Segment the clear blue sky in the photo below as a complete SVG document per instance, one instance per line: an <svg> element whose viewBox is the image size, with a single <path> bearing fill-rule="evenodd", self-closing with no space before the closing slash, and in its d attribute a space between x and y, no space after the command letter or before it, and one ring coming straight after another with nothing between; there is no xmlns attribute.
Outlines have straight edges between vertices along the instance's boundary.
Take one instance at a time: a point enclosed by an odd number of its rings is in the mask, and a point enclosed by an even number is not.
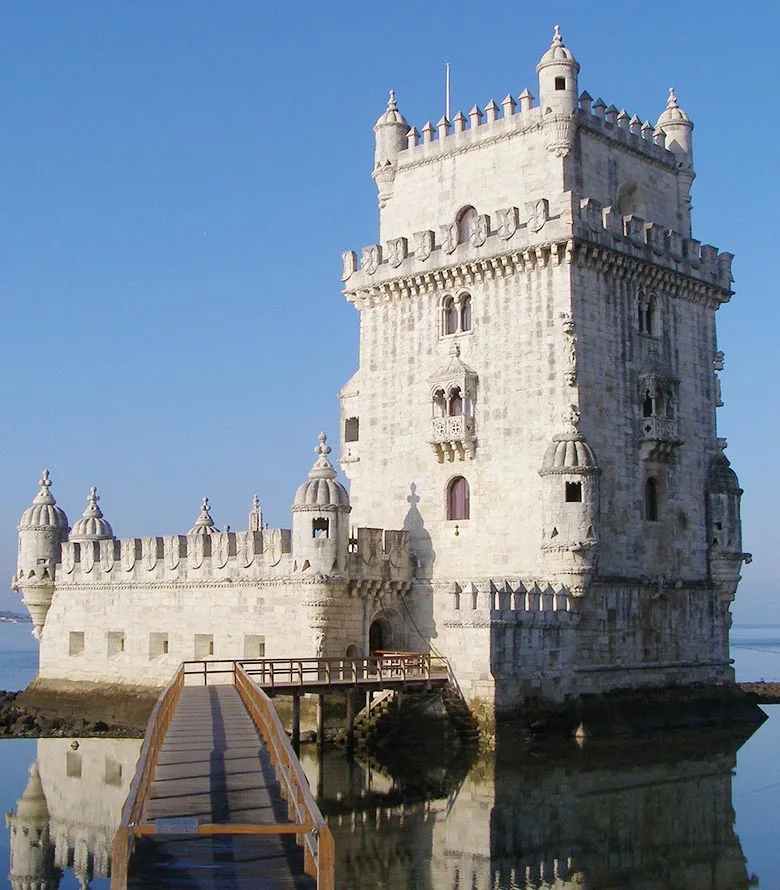
<svg viewBox="0 0 780 890"><path fill-rule="evenodd" d="M405 117L417 127L442 115L444 62L452 64L452 112L536 87L535 66L557 22L581 65L580 88L654 122L672 85L695 124L694 236L735 253L736 298L719 312L719 345L726 352L720 430L743 486L744 539L756 562L745 569L736 608L737 621L780 620L776 531L780 484L777 467L779 322L777 274L778 126L776 81L779 5L766 3L538 3L208 2L204 0L49 2L0 0L0 181L1 415L5 424L0 465L0 579L14 573L17 518L34 496L42 466L51 468L55 495L73 523L85 506L89 485L99 486L104 510L118 536L182 533L195 521L202 495L210 496L216 523L243 528L253 493L259 493L268 522L287 527L293 492L308 471L320 428L337 440L338 391L357 365L357 313L340 296L340 252L377 239L376 191L371 178L374 122L393 86ZM0 608L19 603L11 592L0 596Z"/></svg>

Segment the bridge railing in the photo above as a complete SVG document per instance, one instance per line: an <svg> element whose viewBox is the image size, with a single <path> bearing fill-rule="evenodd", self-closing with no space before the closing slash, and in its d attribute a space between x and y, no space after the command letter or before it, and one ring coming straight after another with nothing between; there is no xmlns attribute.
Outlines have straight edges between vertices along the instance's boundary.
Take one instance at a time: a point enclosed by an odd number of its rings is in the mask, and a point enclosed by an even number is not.
<svg viewBox="0 0 780 890"><path fill-rule="evenodd" d="M119 825L112 844L111 877L111 890L123 890L127 887L128 865L133 846L135 829L144 821L146 807L160 750L184 684L185 670L182 664L161 694L150 716L137 763L136 772L123 807Z"/></svg>
<svg viewBox="0 0 780 890"><path fill-rule="evenodd" d="M306 873L317 877L317 890L335 890L335 849L333 837L309 788L308 781L271 700L252 680L242 664L235 662L234 683L258 730L263 738L281 787L282 795L287 800L288 817L292 823L310 827L310 831L297 835L299 842L303 842Z"/></svg>

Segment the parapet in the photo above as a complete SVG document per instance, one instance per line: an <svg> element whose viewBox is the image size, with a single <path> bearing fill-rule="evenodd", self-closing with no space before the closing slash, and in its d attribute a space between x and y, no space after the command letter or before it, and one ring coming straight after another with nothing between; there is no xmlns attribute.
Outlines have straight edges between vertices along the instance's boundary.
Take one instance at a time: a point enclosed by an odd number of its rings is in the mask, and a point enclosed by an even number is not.
<svg viewBox="0 0 780 890"><path fill-rule="evenodd" d="M347 299L353 302L376 299L384 294L418 293L463 281L471 282L575 261L575 246L582 244L598 246L674 272L682 273L718 290L719 301L729 300L731 293L733 255L634 215L621 216L614 207L601 205L592 198L566 192L557 196L528 202L522 207L507 207L479 214L469 239L459 241L457 221L441 221L437 231L427 230L388 240L385 245L375 244L362 248L360 265L355 251L344 252L342 278Z"/></svg>
<svg viewBox="0 0 780 890"><path fill-rule="evenodd" d="M235 579L241 575L251 578L276 577L290 573L291 531L287 529L266 529L262 531L224 532L208 535L173 535L157 537L63 543L61 565L57 574L57 585L77 583L105 584L138 583L199 578L203 580Z"/></svg>
<svg viewBox="0 0 780 890"><path fill-rule="evenodd" d="M533 580L513 580L505 579L500 581L454 582L451 587L447 610L449 614L446 624L482 624L487 620L490 624L501 623L516 623L527 625L572 627L579 623L580 615L575 605L576 597L565 585Z"/></svg>
<svg viewBox="0 0 780 890"><path fill-rule="evenodd" d="M403 582L411 578L411 567L408 542L408 532L404 530L385 530L377 528L358 528L356 534L350 537L347 570L349 577L356 580L369 579L379 579Z"/></svg>

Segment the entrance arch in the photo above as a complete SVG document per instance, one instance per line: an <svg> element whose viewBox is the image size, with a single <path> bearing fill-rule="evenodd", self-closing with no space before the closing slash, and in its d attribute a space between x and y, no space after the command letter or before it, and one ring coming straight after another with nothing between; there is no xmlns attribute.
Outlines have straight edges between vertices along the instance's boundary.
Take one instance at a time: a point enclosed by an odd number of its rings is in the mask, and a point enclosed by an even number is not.
<svg viewBox="0 0 780 890"><path fill-rule="evenodd" d="M384 617L378 617L372 621L369 630L369 653L372 657L379 651L386 651L391 649L392 630L389 622Z"/></svg>

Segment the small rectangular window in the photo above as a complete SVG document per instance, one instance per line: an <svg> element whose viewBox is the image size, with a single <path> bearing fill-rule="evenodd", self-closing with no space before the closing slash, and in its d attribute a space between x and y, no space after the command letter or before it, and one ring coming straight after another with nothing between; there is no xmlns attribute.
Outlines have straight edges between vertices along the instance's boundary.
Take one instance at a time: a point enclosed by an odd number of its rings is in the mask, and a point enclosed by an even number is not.
<svg viewBox="0 0 780 890"><path fill-rule="evenodd" d="M114 657L124 652L125 646L125 636L124 632L114 631L109 631L107 634L107 655L109 658Z"/></svg>
<svg viewBox="0 0 780 890"><path fill-rule="evenodd" d="M168 633L163 633L156 632L150 633L149 640L149 655L150 659L158 658L168 653L169 649L168 644Z"/></svg>
<svg viewBox="0 0 780 890"><path fill-rule="evenodd" d="M562 91L566 89L566 77L555 77L555 91Z"/></svg>
<svg viewBox="0 0 780 890"><path fill-rule="evenodd" d="M77 656L83 654L85 647L85 636L84 632L69 632L69 656Z"/></svg>
<svg viewBox="0 0 780 890"><path fill-rule="evenodd" d="M264 636L252 634L244 634L243 657L248 659L265 658L265 645Z"/></svg>
<svg viewBox="0 0 780 890"><path fill-rule="evenodd" d="M355 417L350 417L345 422L345 442L357 442L359 439L359 418Z"/></svg>
<svg viewBox="0 0 780 890"><path fill-rule="evenodd" d="M565 501L571 503L582 502L582 482L565 482Z"/></svg>
<svg viewBox="0 0 780 890"><path fill-rule="evenodd" d="M106 756L105 762L104 781L106 785L119 786L122 784L122 764Z"/></svg>
<svg viewBox="0 0 780 890"><path fill-rule="evenodd" d="M325 518L315 518L312 522L312 538L329 538L329 520Z"/></svg>
<svg viewBox="0 0 780 890"><path fill-rule="evenodd" d="M81 778L82 772L82 762L81 755L75 751L70 750L66 752L66 776L74 778Z"/></svg>
<svg viewBox="0 0 780 890"><path fill-rule="evenodd" d="M194 641L194 656L196 660L201 660L214 655L214 639L212 634L195 634Z"/></svg>

